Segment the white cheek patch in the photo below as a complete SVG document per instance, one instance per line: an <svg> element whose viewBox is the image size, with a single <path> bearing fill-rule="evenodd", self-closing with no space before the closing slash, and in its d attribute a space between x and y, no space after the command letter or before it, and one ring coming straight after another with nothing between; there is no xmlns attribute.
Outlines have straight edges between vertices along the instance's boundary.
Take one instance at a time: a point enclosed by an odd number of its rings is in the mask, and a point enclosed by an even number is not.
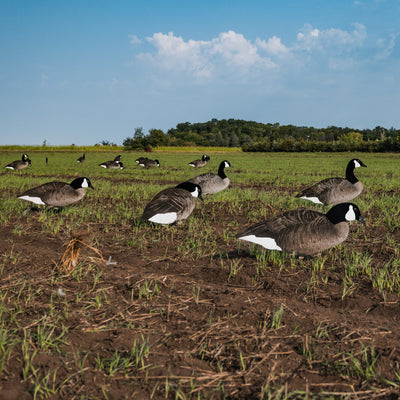
<svg viewBox="0 0 400 400"><path fill-rule="evenodd" d="M192 196L197 198L199 195L199 191L197 187L196 187L194 192L191 192Z"/></svg>
<svg viewBox="0 0 400 400"><path fill-rule="evenodd" d="M354 167L356 168L361 167L360 163L358 161L354 160Z"/></svg>
<svg viewBox="0 0 400 400"><path fill-rule="evenodd" d="M311 197L303 196L299 198L307 200L314 202L312 203L320 204L324 204L316 197Z"/></svg>
<svg viewBox="0 0 400 400"><path fill-rule="evenodd" d="M81 186L83 188L88 188L89 186L87 179L84 179Z"/></svg>
<svg viewBox="0 0 400 400"><path fill-rule="evenodd" d="M21 196L17 198L31 202L38 205L45 205L45 203L40 199L42 198L37 197L33 197L25 195L26 196Z"/></svg>
<svg viewBox="0 0 400 400"><path fill-rule="evenodd" d="M225 166L226 168L230 167L230 164L226 162L225 161Z"/></svg>
<svg viewBox="0 0 400 400"><path fill-rule="evenodd" d="M177 218L177 213L175 212L169 212L171 213L157 214L148 219L148 221L159 224L170 224L175 222Z"/></svg>
<svg viewBox="0 0 400 400"><path fill-rule="evenodd" d="M269 250L275 250L282 251L282 248L278 246L276 242L273 238L267 237L258 237L254 235L249 235L241 237L238 239L248 241L253 243L258 244Z"/></svg>
<svg viewBox="0 0 400 400"><path fill-rule="evenodd" d="M356 220L356 217L353 206L350 205L349 208L348 212L345 215L345 220L348 221L352 221Z"/></svg>

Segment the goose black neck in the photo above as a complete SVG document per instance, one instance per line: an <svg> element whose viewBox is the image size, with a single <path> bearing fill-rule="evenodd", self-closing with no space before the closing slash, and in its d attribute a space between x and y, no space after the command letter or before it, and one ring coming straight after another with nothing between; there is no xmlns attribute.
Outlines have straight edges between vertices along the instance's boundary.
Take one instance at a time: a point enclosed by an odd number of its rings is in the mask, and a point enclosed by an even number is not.
<svg viewBox="0 0 400 400"><path fill-rule="evenodd" d="M354 166L354 161L350 161L347 166L346 171L346 179L351 182L350 183L354 184L354 183L358 182L358 180L354 174L355 164Z"/></svg>
<svg viewBox="0 0 400 400"><path fill-rule="evenodd" d="M218 174L222 179L225 179L227 177L224 171L225 166L225 162L222 162L219 167Z"/></svg>
<svg viewBox="0 0 400 400"><path fill-rule="evenodd" d="M334 224L338 224L338 223L346 221L345 216L345 210L344 212L345 203L343 203L337 205L333 207L326 213L326 217Z"/></svg>

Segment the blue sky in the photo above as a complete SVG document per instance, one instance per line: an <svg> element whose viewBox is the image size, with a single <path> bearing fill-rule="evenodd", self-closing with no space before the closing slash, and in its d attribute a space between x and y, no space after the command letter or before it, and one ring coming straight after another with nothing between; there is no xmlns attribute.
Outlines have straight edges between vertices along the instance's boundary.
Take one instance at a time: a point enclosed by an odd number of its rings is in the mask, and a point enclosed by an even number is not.
<svg viewBox="0 0 400 400"><path fill-rule="evenodd" d="M274 123L321 127L332 125L363 129L378 126L400 128L400 0L337 0L271 1L203 0L199 1L153 0L142 1L62 0L1 0L0 8L0 144L38 144L61 145L65 144L90 145L106 140L119 144L134 133L135 128L167 130L182 122L203 122L213 119L232 118Z"/></svg>

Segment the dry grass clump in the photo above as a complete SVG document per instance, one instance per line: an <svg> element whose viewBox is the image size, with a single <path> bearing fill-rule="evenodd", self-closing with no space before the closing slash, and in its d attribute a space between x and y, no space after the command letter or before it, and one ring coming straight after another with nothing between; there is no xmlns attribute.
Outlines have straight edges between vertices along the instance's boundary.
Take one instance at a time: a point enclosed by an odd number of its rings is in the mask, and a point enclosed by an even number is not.
<svg viewBox="0 0 400 400"><path fill-rule="evenodd" d="M74 233L71 239L66 243L64 245L66 248L61 259L59 263L55 263L57 268L59 272L65 275L68 275L74 272L79 262L82 248L87 248L89 249L98 255L101 261L104 261L103 257L100 251L86 242L90 241L89 240L89 232L85 231L79 231Z"/></svg>

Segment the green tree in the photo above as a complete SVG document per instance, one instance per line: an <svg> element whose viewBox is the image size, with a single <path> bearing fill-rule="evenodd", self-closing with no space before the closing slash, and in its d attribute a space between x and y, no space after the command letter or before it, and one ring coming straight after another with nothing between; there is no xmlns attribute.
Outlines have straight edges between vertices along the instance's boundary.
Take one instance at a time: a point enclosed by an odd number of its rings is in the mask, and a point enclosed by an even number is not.
<svg viewBox="0 0 400 400"><path fill-rule="evenodd" d="M166 136L162 130L158 129L150 129L149 131L149 135L147 139L148 143L149 144L153 147L161 146L165 144L166 140Z"/></svg>

